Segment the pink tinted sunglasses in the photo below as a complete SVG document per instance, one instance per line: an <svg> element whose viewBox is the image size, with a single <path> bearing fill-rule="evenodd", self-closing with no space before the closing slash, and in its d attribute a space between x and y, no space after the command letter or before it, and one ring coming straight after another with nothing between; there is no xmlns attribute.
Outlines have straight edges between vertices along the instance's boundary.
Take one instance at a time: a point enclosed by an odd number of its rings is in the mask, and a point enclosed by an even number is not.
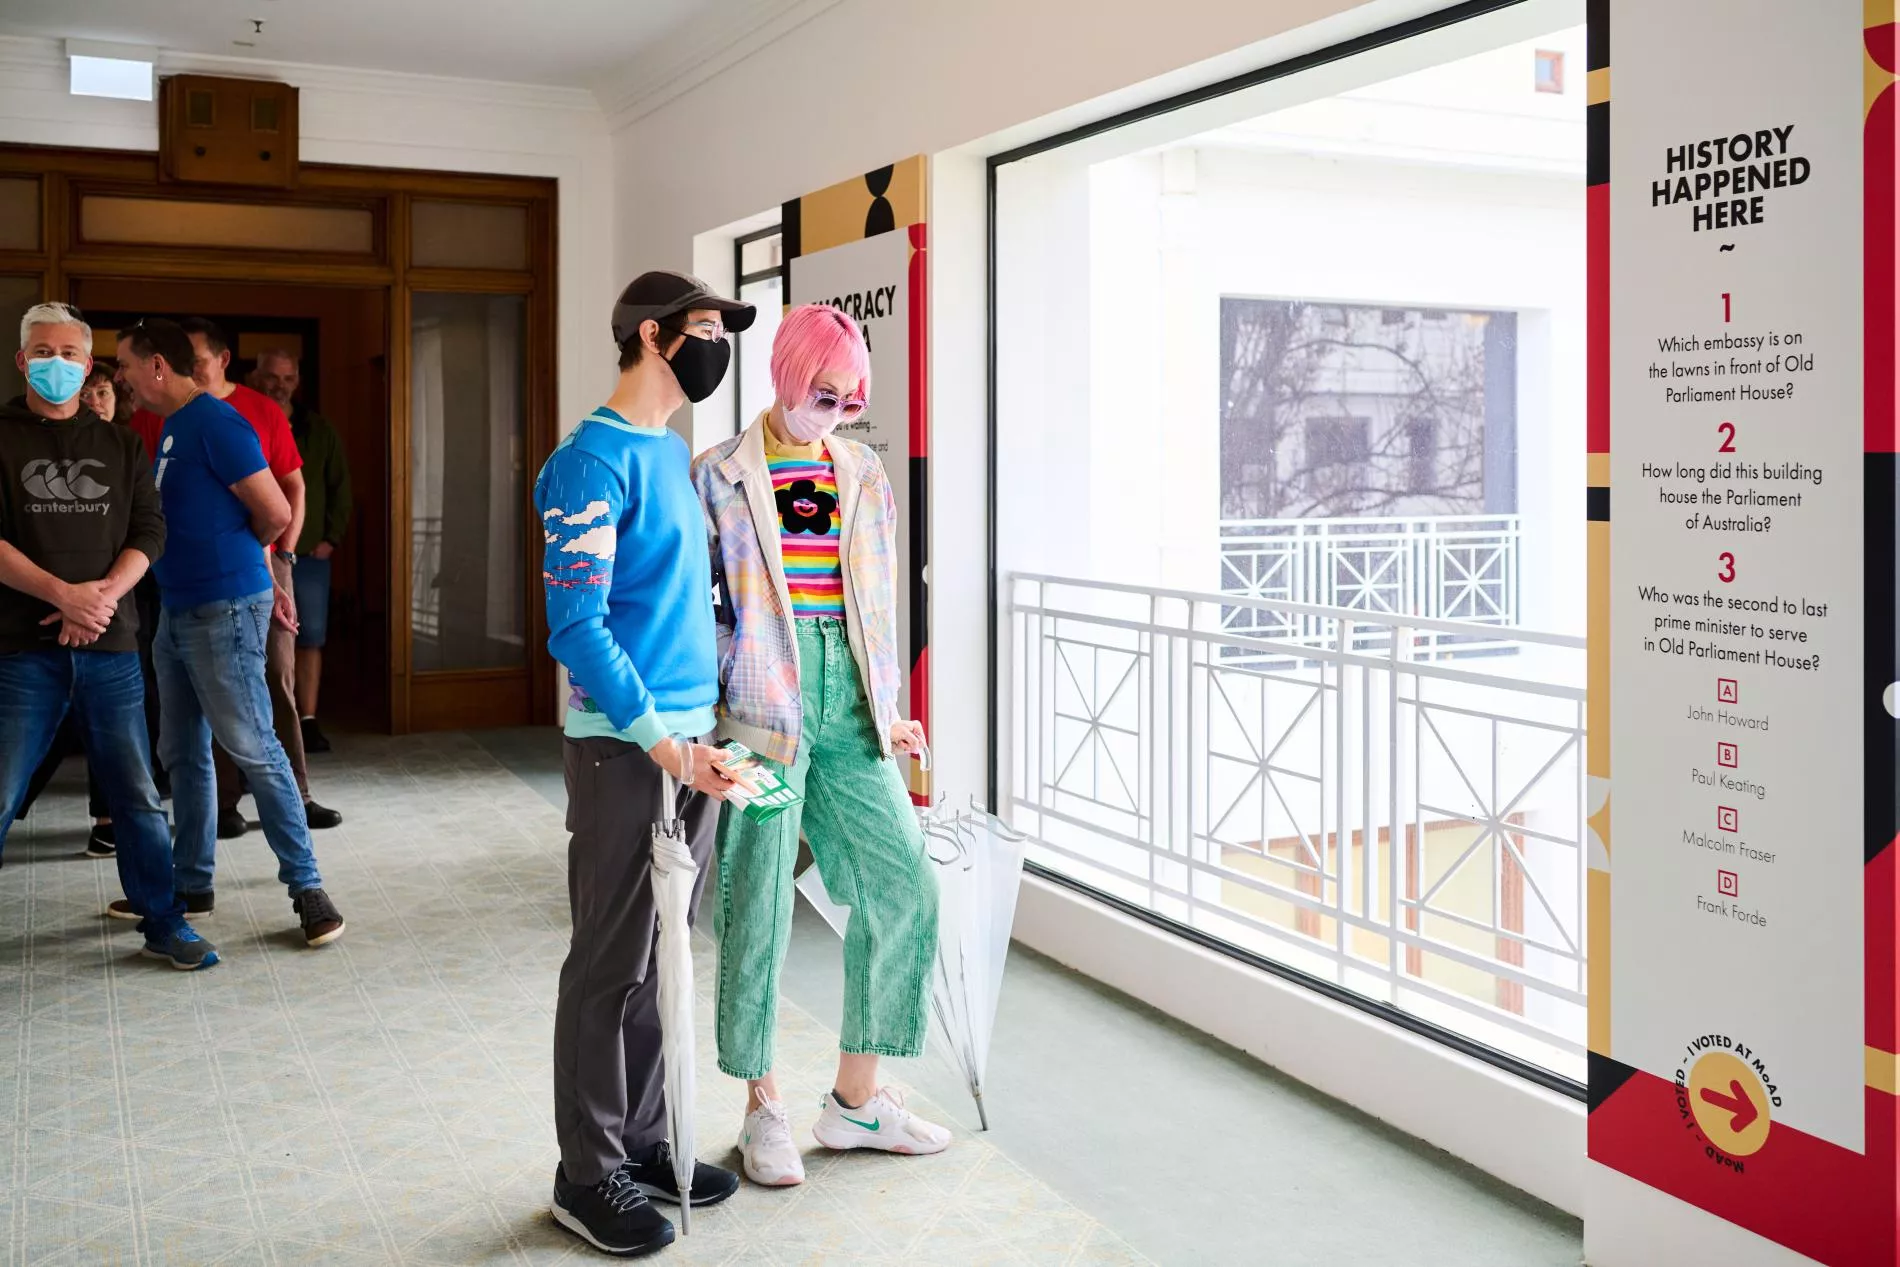
<svg viewBox="0 0 1900 1267"><path fill-rule="evenodd" d="M842 422L849 422L862 414L868 404L864 397L845 399L824 388L814 387L808 397L808 404L817 411L827 413L836 410Z"/></svg>

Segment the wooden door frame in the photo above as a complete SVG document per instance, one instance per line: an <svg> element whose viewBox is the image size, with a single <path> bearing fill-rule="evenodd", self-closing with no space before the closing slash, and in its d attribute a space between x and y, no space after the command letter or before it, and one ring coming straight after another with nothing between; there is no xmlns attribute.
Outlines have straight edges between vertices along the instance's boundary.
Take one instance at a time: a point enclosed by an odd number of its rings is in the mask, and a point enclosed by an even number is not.
<svg viewBox="0 0 1900 1267"><path fill-rule="evenodd" d="M554 664L547 651L546 609L538 601L542 539L532 507L531 479L521 488L524 618L528 645L527 668L415 674L410 623L414 564L411 522L411 298L417 291L524 295L527 304L524 379L527 472L539 469L557 439L557 185L551 179L304 164L290 190L241 189L162 182L156 153L0 144L0 176L39 179L41 224L38 251L0 250L0 274L39 274L44 295L68 296L76 279L160 280L372 287L386 292L390 380L388 444L389 484L389 730L394 734L437 727L466 717L451 701L527 691L523 720L542 725L553 722ZM359 255L320 254L306 251L119 246L85 242L80 231L81 198L98 192L207 202L368 208L374 217L372 251ZM525 207L531 251L527 270L417 268L410 264L410 208L416 197Z"/></svg>

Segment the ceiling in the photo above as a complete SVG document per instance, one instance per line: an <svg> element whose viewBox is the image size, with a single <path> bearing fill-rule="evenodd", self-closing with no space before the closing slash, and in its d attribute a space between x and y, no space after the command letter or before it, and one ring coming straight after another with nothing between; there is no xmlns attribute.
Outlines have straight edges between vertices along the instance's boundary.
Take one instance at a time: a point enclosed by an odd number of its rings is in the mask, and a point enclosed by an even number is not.
<svg viewBox="0 0 1900 1267"><path fill-rule="evenodd" d="M57 4L30 4L30 0L0 0L0 34L101 40L155 46L168 51L533 84L590 87L706 11L705 0L395 0L63 0Z"/></svg>

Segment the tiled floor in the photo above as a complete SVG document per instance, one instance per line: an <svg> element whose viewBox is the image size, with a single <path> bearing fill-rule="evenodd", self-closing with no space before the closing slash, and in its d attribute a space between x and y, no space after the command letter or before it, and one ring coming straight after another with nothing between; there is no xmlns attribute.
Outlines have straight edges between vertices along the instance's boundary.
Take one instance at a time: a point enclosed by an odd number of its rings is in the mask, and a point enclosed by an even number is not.
<svg viewBox="0 0 1900 1267"><path fill-rule="evenodd" d="M100 913L117 891L113 866L75 856L84 839L83 799L66 780L10 836L0 877L0 1264L512 1264L583 1260L544 1209L555 1155L549 1118L549 1035L555 976L567 939L561 818L555 807L467 736L354 740L312 769L320 798L346 811L348 823L317 838L327 885L351 924L344 940L326 951L305 950L259 833L221 847L218 913L200 926L227 958L211 971L186 975L137 957L137 934ZM810 1183L789 1192L744 1191L728 1205L699 1213L694 1234L663 1259L679 1263L1130 1263L1147 1261L984 1139L967 1137L938 1159L810 1156ZM781 1026L782 1076L797 1125L812 1117L834 1061L835 1034L788 1002ZM738 1096L710 1062L710 1033L701 1029L701 1154L726 1154ZM958 1119L914 1099L925 1115Z"/></svg>

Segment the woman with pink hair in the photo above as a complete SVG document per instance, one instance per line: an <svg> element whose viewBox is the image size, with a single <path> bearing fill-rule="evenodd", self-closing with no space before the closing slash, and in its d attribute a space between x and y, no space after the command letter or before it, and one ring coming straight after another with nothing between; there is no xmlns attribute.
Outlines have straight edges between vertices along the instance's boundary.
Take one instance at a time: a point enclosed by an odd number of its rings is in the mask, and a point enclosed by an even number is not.
<svg viewBox="0 0 1900 1267"><path fill-rule="evenodd" d="M705 509L720 603L720 734L752 749L805 798L802 804L762 822L729 803L721 810L715 926L719 947L717 1042L721 1070L749 1084L739 1145L748 1177L769 1187L801 1183L805 1174L772 1070L779 973L789 939L801 824L829 894L851 910L845 938L845 1001L837 1077L813 1131L825 1147L925 1155L948 1147L949 1132L910 1113L899 1094L877 1084L879 1056L914 1057L923 1052L929 979L937 940L937 889L897 757L922 751L923 729L898 715L901 667L896 626L896 509L889 481L875 452L834 433L863 414L870 392L869 352L859 326L834 306L806 305L787 313L776 336L770 370L777 399L742 435L699 456L692 473Z"/></svg>

